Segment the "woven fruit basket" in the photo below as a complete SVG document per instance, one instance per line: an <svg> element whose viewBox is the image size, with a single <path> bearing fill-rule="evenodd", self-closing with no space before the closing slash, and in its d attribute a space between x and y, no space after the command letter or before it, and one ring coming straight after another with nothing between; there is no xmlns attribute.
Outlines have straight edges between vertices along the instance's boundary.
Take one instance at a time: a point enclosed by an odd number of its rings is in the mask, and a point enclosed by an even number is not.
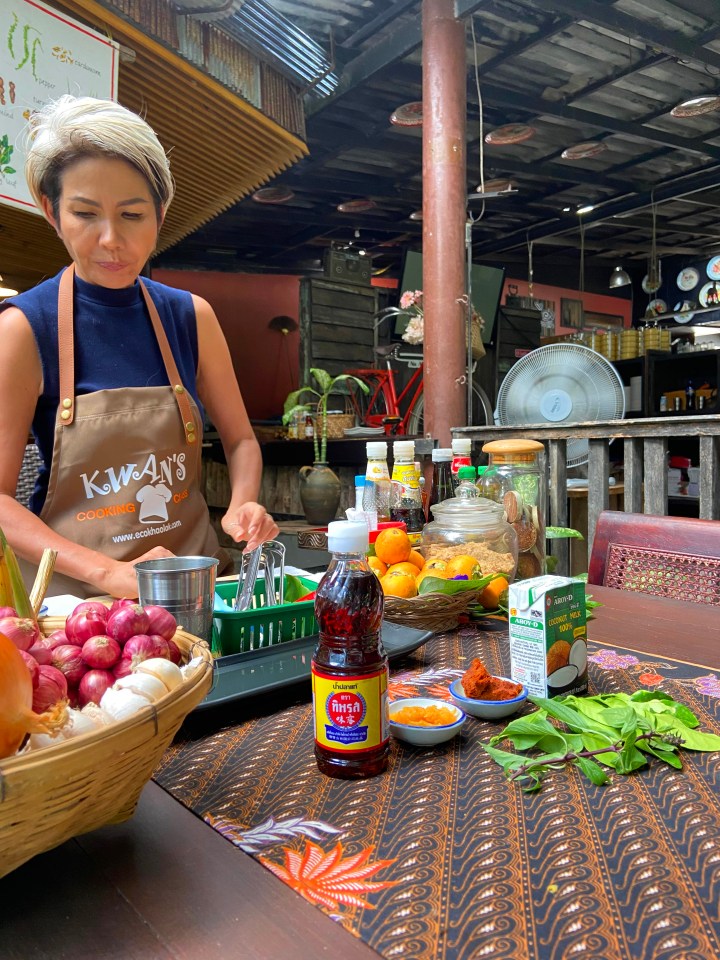
<svg viewBox="0 0 720 960"><path fill-rule="evenodd" d="M410 598L385 597L384 608L384 619L402 625L434 632L442 632L456 627L460 621L460 617L467 612L471 604L477 603L482 589L469 590L449 596L437 593L432 593Z"/></svg>
<svg viewBox="0 0 720 960"><path fill-rule="evenodd" d="M107 824L123 822L133 814L141 792L184 719L206 696L212 684L213 658L206 643L179 629L174 638L183 653L183 662L199 657L197 668L174 690L127 719L86 734L0 761L0 878L37 854L50 849L75 836ZM45 636L64 626L64 618L43 618L38 622Z"/></svg>

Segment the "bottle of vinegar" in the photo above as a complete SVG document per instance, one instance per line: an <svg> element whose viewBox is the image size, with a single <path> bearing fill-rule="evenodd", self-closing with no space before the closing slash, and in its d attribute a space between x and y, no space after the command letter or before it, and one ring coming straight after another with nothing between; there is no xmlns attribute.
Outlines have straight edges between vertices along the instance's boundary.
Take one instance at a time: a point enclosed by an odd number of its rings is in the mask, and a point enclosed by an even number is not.
<svg viewBox="0 0 720 960"><path fill-rule="evenodd" d="M388 661L382 645L380 630L383 611L383 596L379 581L367 563L368 529L364 522L336 521L328 525L328 548L332 554L331 562L317 589L315 604L315 613L319 628L319 640L312 661L312 674L315 754L319 770L330 777L349 779L370 777L382 773L387 767L389 748L389 732L387 718Z"/></svg>

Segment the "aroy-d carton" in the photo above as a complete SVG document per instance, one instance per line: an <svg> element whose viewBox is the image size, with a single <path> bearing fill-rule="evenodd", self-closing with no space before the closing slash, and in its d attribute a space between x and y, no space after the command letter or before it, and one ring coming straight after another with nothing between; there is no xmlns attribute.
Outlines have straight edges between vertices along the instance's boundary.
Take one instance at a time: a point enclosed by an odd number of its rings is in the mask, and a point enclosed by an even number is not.
<svg viewBox="0 0 720 960"><path fill-rule="evenodd" d="M585 588L583 583L562 576L541 576L511 584L509 590L509 630L512 679L526 685L530 694L547 697L563 694L583 694L587 692L587 654Z"/></svg>

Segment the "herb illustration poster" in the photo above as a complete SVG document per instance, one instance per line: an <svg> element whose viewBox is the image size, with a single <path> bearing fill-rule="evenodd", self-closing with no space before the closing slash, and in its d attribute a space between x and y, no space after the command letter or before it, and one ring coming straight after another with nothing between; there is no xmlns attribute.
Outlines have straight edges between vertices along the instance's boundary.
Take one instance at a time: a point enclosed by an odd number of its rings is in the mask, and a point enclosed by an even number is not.
<svg viewBox="0 0 720 960"><path fill-rule="evenodd" d="M48 101L67 93L111 99L117 99L118 44L66 15L36 0L3 0L0 4L0 203L39 213L33 202L24 179L24 152L23 135L32 112Z"/></svg>

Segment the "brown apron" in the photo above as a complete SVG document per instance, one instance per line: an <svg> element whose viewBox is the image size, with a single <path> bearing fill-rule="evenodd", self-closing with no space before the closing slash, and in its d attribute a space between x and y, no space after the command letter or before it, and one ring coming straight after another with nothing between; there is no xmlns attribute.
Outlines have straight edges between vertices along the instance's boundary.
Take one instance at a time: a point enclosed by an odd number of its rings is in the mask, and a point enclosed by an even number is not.
<svg viewBox="0 0 720 960"><path fill-rule="evenodd" d="M200 488L202 424L197 406L181 381L159 314L142 280L140 286L161 351L170 386L116 388L74 396L73 265L61 276L58 303L58 339L60 394L47 496L40 517L49 527L66 538L118 560L130 561L158 545L179 555L219 556L223 568L229 557L219 547ZM72 594L84 597L98 594L98 587L57 573L46 595Z"/></svg>

